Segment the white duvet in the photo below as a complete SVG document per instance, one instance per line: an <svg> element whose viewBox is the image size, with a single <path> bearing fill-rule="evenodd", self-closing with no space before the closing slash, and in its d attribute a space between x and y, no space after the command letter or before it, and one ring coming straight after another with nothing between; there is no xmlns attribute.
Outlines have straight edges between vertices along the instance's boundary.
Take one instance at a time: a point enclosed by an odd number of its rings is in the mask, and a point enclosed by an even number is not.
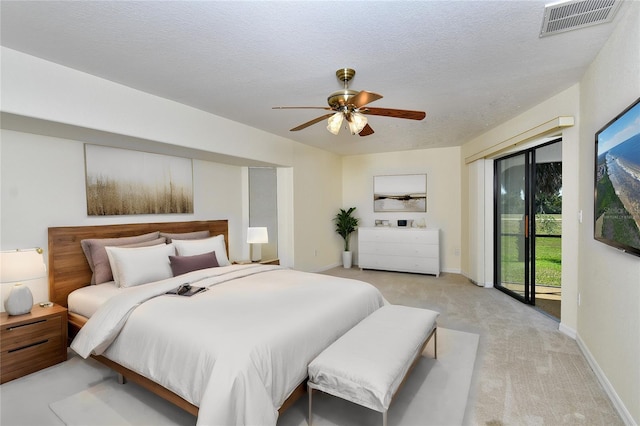
<svg viewBox="0 0 640 426"><path fill-rule="evenodd" d="M99 308L76 337L70 347L82 356L100 354L159 383L199 407L198 425L276 425L279 408L296 386L306 377L308 364L325 348L360 321L385 303L379 290L364 282L262 265L235 265L192 272L178 277L139 286L112 298ZM167 291L187 282L210 289L191 297L163 295Z"/></svg>

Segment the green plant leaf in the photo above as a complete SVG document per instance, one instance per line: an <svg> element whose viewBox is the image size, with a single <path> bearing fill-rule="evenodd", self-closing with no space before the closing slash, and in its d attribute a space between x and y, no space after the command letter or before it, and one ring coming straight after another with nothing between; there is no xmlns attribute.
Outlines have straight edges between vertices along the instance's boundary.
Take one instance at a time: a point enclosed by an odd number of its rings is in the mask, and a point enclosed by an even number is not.
<svg viewBox="0 0 640 426"><path fill-rule="evenodd" d="M341 208L340 210L333 219L336 225L336 232L344 239L345 243L345 251L349 251L349 246L350 236L356 229L360 220L352 215L356 208L357 207L352 207L347 210Z"/></svg>

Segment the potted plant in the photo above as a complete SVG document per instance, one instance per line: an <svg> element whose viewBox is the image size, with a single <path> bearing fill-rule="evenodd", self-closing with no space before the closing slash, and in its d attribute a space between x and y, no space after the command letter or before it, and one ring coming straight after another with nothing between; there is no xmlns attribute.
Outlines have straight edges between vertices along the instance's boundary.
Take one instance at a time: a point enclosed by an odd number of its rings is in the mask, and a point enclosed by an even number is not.
<svg viewBox="0 0 640 426"><path fill-rule="evenodd" d="M347 210L341 209L339 213L333 218L336 225L336 231L344 240L345 244L343 254L343 264L344 268L350 268L352 263L352 253L349 249L350 236L356 229L358 225L359 219L352 216L353 213L357 207L352 207Z"/></svg>

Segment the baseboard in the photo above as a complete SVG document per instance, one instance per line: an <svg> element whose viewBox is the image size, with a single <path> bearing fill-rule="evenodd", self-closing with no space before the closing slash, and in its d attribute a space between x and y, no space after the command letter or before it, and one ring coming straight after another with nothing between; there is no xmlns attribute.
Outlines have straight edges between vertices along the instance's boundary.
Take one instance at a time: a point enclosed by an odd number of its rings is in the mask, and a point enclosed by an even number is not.
<svg viewBox="0 0 640 426"><path fill-rule="evenodd" d="M341 267L343 266L342 263L335 263L335 264L324 266L318 269L310 271L310 272L317 273L325 272L336 267ZM357 265L352 265L352 268L357 268Z"/></svg>
<svg viewBox="0 0 640 426"><path fill-rule="evenodd" d="M480 283L475 280L471 278L465 273L460 273L472 283L480 287L488 288L492 288L494 287L493 282L490 282Z"/></svg>
<svg viewBox="0 0 640 426"><path fill-rule="evenodd" d="M449 273L462 274L461 269L459 268L443 268L441 272Z"/></svg>
<svg viewBox="0 0 640 426"><path fill-rule="evenodd" d="M625 405L604 373L580 336L576 332L576 341L588 363L596 375L598 380L603 387L617 411L626 425L634 426L638 425L632 417L630 412L627 409Z"/></svg>
<svg viewBox="0 0 640 426"><path fill-rule="evenodd" d="M576 330L572 328L567 326L563 323L561 322L559 326L559 331L575 340L577 335L577 334Z"/></svg>

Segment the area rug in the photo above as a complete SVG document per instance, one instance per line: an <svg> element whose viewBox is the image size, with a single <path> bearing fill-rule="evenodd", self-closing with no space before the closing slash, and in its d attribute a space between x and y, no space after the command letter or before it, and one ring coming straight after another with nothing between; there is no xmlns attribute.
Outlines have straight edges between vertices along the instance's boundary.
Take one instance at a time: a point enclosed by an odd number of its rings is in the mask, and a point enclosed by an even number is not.
<svg viewBox="0 0 640 426"><path fill-rule="evenodd" d="M139 425L193 425L197 422L195 417L134 383L120 384L112 377L94 385L87 389L56 402L49 404L50 408L66 426L116 426Z"/></svg>
<svg viewBox="0 0 640 426"><path fill-rule="evenodd" d="M433 359L433 341L429 342L425 351L411 374L397 394L388 411L388 425L425 426L429 425L446 426L461 425L463 421L473 373L479 339L480 335L443 328L438 328L438 359ZM313 392L313 426L349 426L382 425L382 414L377 412L320 392ZM308 414L308 397L298 401L279 418L278 426L306 426Z"/></svg>
<svg viewBox="0 0 640 426"><path fill-rule="evenodd" d="M410 426L417 425L462 425L473 373L479 339L479 335L442 328L438 328L438 359L433 359L433 342L429 343L422 357L392 403L388 415L389 424ZM162 425L194 425L196 418L132 383L120 385L112 377L64 399L50 404L51 409L67 426ZM314 392L313 413L313 425L318 426L341 426L381 424L382 414L320 392ZM305 396L279 417L278 426L307 426L308 400Z"/></svg>

